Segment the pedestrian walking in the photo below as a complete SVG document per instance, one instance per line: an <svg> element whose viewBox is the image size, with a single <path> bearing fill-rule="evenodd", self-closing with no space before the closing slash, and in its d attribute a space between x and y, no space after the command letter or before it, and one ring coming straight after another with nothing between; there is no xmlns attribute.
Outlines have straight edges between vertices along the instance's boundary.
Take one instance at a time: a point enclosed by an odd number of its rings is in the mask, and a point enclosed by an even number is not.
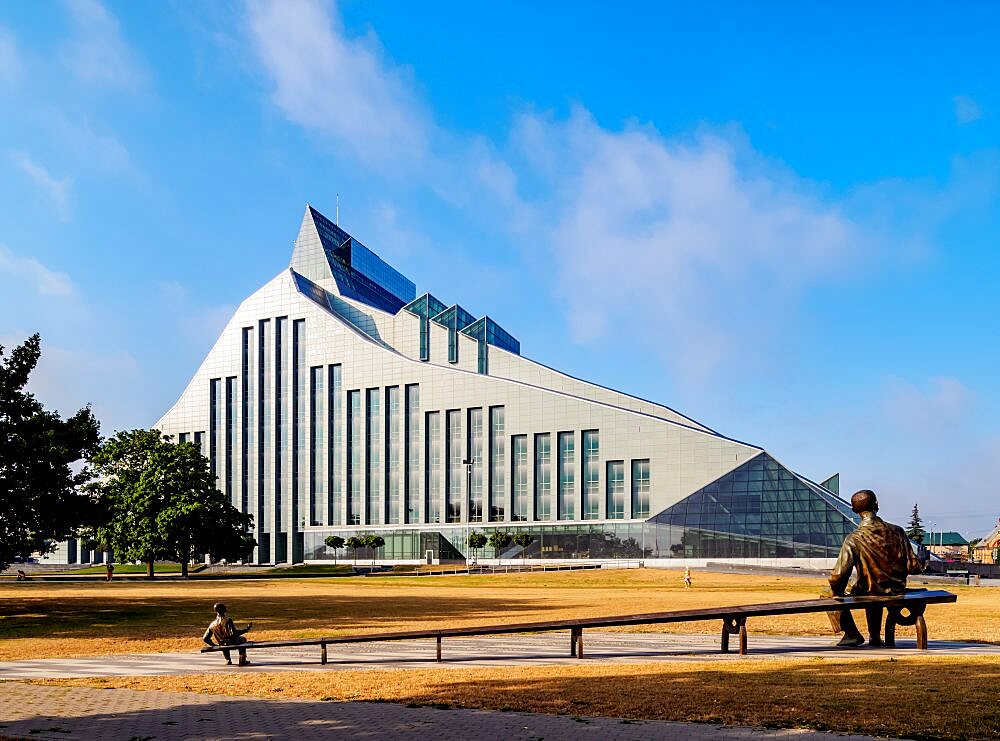
<svg viewBox="0 0 1000 741"><path fill-rule="evenodd" d="M111 582L113 578L114 568L115 568L113 563L109 561L106 566L106 581Z"/></svg>
<svg viewBox="0 0 1000 741"><path fill-rule="evenodd" d="M692 580L690 567L688 566L684 569L683 581L685 589L691 588L692 584Z"/></svg>

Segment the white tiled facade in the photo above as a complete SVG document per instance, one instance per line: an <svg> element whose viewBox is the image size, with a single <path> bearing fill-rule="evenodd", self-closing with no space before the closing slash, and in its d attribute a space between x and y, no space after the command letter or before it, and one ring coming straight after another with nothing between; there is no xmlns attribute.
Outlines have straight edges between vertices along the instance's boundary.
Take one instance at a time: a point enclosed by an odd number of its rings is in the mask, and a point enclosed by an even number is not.
<svg viewBox="0 0 1000 741"><path fill-rule="evenodd" d="M175 405L155 425L178 441L198 442L235 506L254 515L257 563L327 559L323 538L331 533L378 532L388 539L384 557L403 560L468 552L464 542L471 530L533 528L539 535L536 557L591 557L599 555L582 541L546 548L544 532L554 544L557 533L611 533L606 542L641 541L637 555L654 558L671 556L650 519L763 453L762 449L727 438L668 408L567 376L493 344L487 344L399 307L415 298L414 286L386 265L367 267L361 263L379 259L310 207L306 207L290 265L242 303ZM426 350L421 349L421 324L430 329ZM363 271L378 284L373 290Z"/></svg>

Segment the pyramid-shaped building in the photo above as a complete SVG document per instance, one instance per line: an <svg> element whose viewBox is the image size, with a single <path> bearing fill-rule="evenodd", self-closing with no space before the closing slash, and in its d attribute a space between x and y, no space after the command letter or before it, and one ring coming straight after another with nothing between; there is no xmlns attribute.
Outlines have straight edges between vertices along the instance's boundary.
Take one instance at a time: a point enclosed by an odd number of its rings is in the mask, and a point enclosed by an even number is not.
<svg viewBox="0 0 1000 741"><path fill-rule="evenodd" d="M379 557L396 561L462 557L471 531L530 531L534 539L524 556L547 559L642 558L646 560L832 559L856 519L830 479L820 486L789 470L757 446L730 439L672 409L566 375L522 356L519 342L495 320L428 293L417 296L415 284L314 208L306 207L289 266L241 304L174 407L156 425L177 440L198 443L232 503L254 517L257 549L246 557L256 563L323 561L335 555L323 544L326 536L377 532L386 540ZM513 545L501 558L521 552Z"/></svg>

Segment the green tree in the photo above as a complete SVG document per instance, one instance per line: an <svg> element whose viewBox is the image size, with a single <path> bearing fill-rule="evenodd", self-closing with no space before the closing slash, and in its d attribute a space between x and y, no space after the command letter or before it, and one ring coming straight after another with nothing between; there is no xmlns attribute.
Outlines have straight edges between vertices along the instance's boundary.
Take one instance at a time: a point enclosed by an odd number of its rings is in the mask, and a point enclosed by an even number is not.
<svg viewBox="0 0 1000 741"><path fill-rule="evenodd" d="M488 539L489 546L495 550L495 557L499 560L501 556L501 552L511 544L512 540L511 534L507 532L498 530L494 530L490 535Z"/></svg>
<svg viewBox="0 0 1000 741"><path fill-rule="evenodd" d="M354 536L346 538L345 545L353 551L354 563L357 564L357 550L360 548L365 547L366 543L364 537Z"/></svg>
<svg viewBox="0 0 1000 741"><path fill-rule="evenodd" d="M377 549L381 548L385 545L385 541L382 536L375 534L367 534L362 538L364 546L370 548L372 551L372 564L374 567L377 553Z"/></svg>
<svg viewBox="0 0 1000 741"><path fill-rule="evenodd" d="M64 420L57 413L46 411L41 403L24 388L41 355L40 337L37 333L13 349L5 361L4 348L0 345L0 571L16 559L24 559L36 552L51 552L58 541L76 535L80 529L94 523L99 511L83 486L91 477L91 469L74 467L75 463L92 455L100 443L99 424L87 406Z"/></svg>
<svg viewBox="0 0 1000 741"><path fill-rule="evenodd" d="M337 551L345 545L345 540L343 537L335 535L329 535L324 540L324 544L333 550L335 565L337 562Z"/></svg>
<svg viewBox="0 0 1000 741"><path fill-rule="evenodd" d="M478 550L487 545L488 541L487 536L480 531L473 531L468 537L467 542L469 546L473 551L474 558L475 556L476 558Z"/></svg>
<svg viewBox="0 0 1000 741"><path fill-rule="evenodd" d="M521 555L523 561L525 553L528 546L535 541L535 537L528 532L523 530L512 537L512 542L522 548Z"/></svg>
<svg viewBox="0 0 1000 741"><path fill-rule="evenodd" d="M225 494L218 490L207 460L193 443L176 444L156 430L121 431L103 444L90 460L100 480L89 486L99 497L107 513L105 522L96 529L96 540L108 544L121 561L141 561L147 564L147 575L153 578L156 559L180 562L183 576L187 576L189 563L200 554L209 554L214 560L246 558L256 544L251 534L253 518L232 506Z"/></svg>
<svg viewBox="0 0 1000 741"><path fill-rule="evenodd" d="M926 532L923 528L923 524L919 512L918 506L915 502L912 509L910 522L906 530L907 536L913 541L922 545Z"/></svg>

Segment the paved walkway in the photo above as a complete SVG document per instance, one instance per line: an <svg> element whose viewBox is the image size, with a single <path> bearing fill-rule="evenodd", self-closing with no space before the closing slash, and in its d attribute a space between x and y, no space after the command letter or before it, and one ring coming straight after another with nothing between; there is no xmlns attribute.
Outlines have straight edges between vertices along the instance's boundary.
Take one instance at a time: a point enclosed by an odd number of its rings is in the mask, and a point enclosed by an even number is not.
<svg viewBox="0 0 1000 741"><path fill-rule="evenodd" d="M435 648L434 640L421 640L328 646L328 665L319 664L319 646L250 651L251 668L227 667L219 653L199 654L196 649L186 652L0 662L0 680L101 676L168 675L226 671L316 671L399 668L459 668L485 666L574 665L587 662L624 663L667 661L741 661L737 653L721 654L715 635L613 633L585 632L585 658L580 660L569 657L569 636L565 633L555 633L444 639L442 664L434 662ZM893 656L1000 656L1000 645L931 641L928 653L918 652L912 639L897 640L898 649L837 649L833 637L751 636L749 642L751 658L883 658Z"/></svg>
<svg viewBox="0 0 1000 741"><path fill-rule="evenodd" d="M35 686L0 682L0 736L11 738L52 739L150 740L294 738L298 741L335 738L424 740L453 739L474 739L598 741L680 739L704 740L769 739L869 741L870 737L841 735L799 730L772 730L657 721L630 721L618 719L404 706L384 703L330 702L237 698L175 692L147 692L69 687Z"/></svg>

